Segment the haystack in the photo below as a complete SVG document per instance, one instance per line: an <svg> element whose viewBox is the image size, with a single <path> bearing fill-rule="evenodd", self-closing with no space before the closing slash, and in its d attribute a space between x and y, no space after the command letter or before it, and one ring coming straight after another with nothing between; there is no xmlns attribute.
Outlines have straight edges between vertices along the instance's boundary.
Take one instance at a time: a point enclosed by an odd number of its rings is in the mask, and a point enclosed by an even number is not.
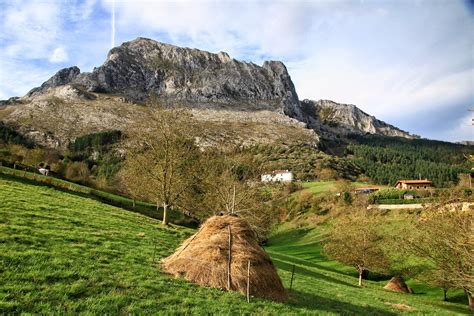
<svg viewBox="0 0 474 316"><path fill-rule="evenodd" d="M163 270L177 277L182 277L196 284L235 291L247 294L247 280L249 280L249 291L251 296L281 301L285 301L287 296L276 270L268 254L259 246L256 235L250 226L244 219L235 216L226 215L222 216L214 216L205 221L197 233L189 238L178 248L174 254L163 260ZM229 287L229 269L230 271L230 290ZM250 260L250 271L247 267Z"/></svg>
<svg viewBox="0 0 474 316"><path fill-rule="evenodd" d="M412 289L408 287L404 280L401 276L393 276L384 288L385 289L398 292L407 293L413 293Z"/></svg>

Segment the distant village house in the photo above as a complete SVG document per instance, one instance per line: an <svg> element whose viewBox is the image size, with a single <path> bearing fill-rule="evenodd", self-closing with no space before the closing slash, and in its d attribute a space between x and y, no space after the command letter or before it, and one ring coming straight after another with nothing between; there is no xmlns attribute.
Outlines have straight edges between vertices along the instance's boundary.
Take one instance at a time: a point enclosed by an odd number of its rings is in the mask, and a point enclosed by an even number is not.
<svg viewBox="0 0 474 316"><path fill-rule="evenodd" d="M396 183L395 187L401 189L427 189L433 187L432 181L426 179L424 180L400 180Z"/></svg>
<svg viewBox="0 0 474 316"><path fill-rule="evenodd" d="M292 182L294 179L293 173L291 171L287 170L275 170L270 173L265 174L261 175L261 181L264 182Z"/></svg>

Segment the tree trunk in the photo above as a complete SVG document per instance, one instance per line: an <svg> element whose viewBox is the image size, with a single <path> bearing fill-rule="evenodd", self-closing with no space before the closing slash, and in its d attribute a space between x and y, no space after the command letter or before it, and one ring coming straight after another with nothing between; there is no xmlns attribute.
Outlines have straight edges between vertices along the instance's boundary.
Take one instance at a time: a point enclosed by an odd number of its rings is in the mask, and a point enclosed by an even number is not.
<svg viewBox="0 0 474 316"><path fill-rule="evenodd" d="M474 311L474 300L473 293L467 290L464 290L467 296L468 300L468 304L471 311Z"/></svg>
<svg viewBox="0 0 474 316"><path fill-rule="evenodd" d="M443 301L447 301L447 293L448 289L444 288L443 287L443 292L444 296L443 297Z"/></svg>
<svg viewBox="0 0 474 316"><path fill-rule="evenodd" d="M133 199L132 202L132 207L135 208L135 199Z"/></svg>
<svg viewBox="0 0 474 316"><path fill-rule="evenodd" d="M162 220L163 225L168 225L168 214L167 207L168 209L168 204L164 203L163 204L163 222Z"/></svg>
<svg viewBox="0 0 474 316"><path fill-rule="evenodd" d="M361 288L362 286L362 280L363 272L364 270L360 268L358 269L359 275L359 279L358 284Z"/></svg>

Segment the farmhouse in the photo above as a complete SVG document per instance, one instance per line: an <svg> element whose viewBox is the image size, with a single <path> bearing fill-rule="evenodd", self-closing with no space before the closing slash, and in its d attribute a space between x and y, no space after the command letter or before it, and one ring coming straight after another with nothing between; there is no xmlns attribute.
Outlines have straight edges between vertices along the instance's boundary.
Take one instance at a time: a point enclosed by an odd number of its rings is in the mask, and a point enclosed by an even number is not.
<svg viewBox="0 0 474 316"><path fill-rule="evenodd" d="M261 181L264 182L292 182L294 178L292 172L288 170L275 170L270 173L261 175Z"/></svg>
<svg viewBox="0 0 474 316"><path fill-rule="evenodd" d="M426 179L424 180L400 180L396 183L395 187L401 189L425 189L433 187L432 181Z"/></svg>

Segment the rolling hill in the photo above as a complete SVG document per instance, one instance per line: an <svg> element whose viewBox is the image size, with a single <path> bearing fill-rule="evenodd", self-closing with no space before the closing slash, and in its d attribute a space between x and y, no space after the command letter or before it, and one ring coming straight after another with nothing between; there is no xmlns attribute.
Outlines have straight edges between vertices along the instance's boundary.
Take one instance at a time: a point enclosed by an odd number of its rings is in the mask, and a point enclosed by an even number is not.
<svg viewBox="0 0 474 316"><path fill-rule="evenodd" d="M78 313L113 314L190 313L195 314L222 313L311 314L376 314L380 315L415 314L451 315L468 313L468 307L454 302L441 302L441 290L413 286L418 294L408 295L389 292L381 288L386 281L367 281L364 288L357 288L355 273L349 268L328 260L321 255L317 230L296 229L284 226L274 232L267 250L278 268L285 287L289 288L291 273L294 264L296 273L288 304L284 304L252 298L250 304L239 294L199 287L182 280L175 279L161 272L159 260L171 254L181 241L194 232L190 229L174 225L164 227L156 220L85 197L38 185L23 182L3 175L0 179L0 256L0 313Z"/></svg>

